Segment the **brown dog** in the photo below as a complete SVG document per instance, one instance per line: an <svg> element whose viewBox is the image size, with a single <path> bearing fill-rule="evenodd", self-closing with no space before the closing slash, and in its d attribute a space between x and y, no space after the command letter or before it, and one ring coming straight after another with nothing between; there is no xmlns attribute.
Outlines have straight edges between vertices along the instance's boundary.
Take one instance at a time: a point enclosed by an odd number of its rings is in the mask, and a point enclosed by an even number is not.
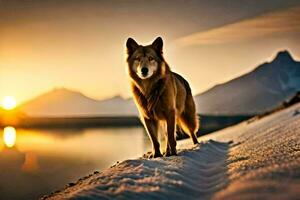
<svg viewBox="0 0 300 200"><path fill-rule="evenodd" d="M127 48L128 58L127 57L129 75L131 79L132 92L142 120L152 142L153 148L152 154L149 156L154 158L162 156L158 139L158 131L159 123L162 122L166 123L167 127L166 142L167 140L166 156L177 155L175 134L176 124L187 133L189 134L194 144L198 143L195 133L198 129L199 124L197 118L194 100L188 82L181 76L171 71L162 54L163 42L161 37L158 37L151 45L145 46L139 45L131 38L128 39L126 44Z"/></svg>

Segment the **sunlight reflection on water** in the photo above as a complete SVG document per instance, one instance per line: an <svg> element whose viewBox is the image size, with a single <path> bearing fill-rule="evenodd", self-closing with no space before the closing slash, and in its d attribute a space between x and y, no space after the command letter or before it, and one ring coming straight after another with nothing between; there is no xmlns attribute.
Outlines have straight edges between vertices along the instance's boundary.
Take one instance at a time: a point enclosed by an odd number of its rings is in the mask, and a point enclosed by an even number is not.
<svg viewBox="0 0 300 200"><path fill-rule="evenodd" d="M1 198L8 199L36 199L42 195L64 187L67 183L76 181L79 178L95 171L100 171L110 166L118 161L141 156L146 151L152 149L149 140L142 127L130 128L106 128L59 130L55 129L49 130L16 129L12 127L7 127L2 130L2 136L0 139L0 173ZM14 192L14 188L18 188L18 192Z"/></svg>
<svg viewBox="0 0 300 200"><path fill-rule="evenodd" d="M3 131L3 137L4 145L5 143L6 147L11 148L15 145L16 141L16 132L15 128L11 127L5 127Z"/></svg>

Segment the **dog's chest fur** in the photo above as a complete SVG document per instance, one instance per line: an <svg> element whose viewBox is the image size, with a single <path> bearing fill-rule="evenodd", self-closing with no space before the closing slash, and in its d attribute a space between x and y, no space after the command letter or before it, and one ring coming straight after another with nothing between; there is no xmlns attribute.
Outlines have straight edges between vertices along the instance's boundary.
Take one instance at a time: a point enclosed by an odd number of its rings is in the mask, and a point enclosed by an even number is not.
<svg viewBox="0 0 300 200"><path fill-rule="evenodd" d="M168 83L170 82L168 77L163 77L165 78L158 79L155 83L151 84L145 81L141 83L140 88L133 84L133 88L132 91L134 95L135 100L137 104L141 114L145 117L150 118L154 118L159 119L163 118L167 111L167 107L164 105L165 99L165 97L168 93Z"/></svg>

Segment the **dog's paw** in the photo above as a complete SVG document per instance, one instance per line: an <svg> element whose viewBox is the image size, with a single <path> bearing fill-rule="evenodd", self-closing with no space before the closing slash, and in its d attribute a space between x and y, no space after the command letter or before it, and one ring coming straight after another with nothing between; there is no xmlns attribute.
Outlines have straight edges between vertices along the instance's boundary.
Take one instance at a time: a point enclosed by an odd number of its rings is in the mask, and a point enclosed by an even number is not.
<svg viewBox="0 0 300 200"><path fill-rule="evenodd" d="M150 151L146 153L144 153L142 157L144 158L148 158L150 154L151 156L152 152Z"/></svg>
<svg viewBox="0 0 300 200"><path fill-rule="evenodd" d="M162 152L157 152L153 153L153 151L149 156L148 158L154 158L161 157L164 156L160 153Z"/></svg>
<svg viewBox="0 0 300 200"><path fill-rule="evenodd" d="M144 154L143 157L144 158L148 158L149 159L153 158L162 157L163 155L159 152L154 152L156 153L150 152L148 152Z"/></svg>
<svg viewBox="0 0 300 200"><path fill-rule="evenodd" d="M177 152L175 151L176 152L166 151L164 154L165 157L173 156L177 156Z"/></svg>

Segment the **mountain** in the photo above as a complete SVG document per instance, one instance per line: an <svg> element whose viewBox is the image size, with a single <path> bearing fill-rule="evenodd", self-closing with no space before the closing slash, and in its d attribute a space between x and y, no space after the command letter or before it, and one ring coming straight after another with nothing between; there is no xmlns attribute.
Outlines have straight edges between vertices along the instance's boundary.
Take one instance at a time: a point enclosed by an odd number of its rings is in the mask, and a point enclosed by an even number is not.
<svg viewBox="0 0 300 200"><path fill-rule="evenodd" d="M222 84L217 85L201 94L195 96L198 114L221 115L253 115L260 114L273 109L277 107L290 97L294 96L296 92L300 91L300 62L295 61L288 51L280 51L273 61L260 65L252 71L244 75ZM34 99L20 106L19 110L30 116L67 117L94 116L136 116L139 115L132 99L124 99L119 96L103 100L96 100L88 97L78 92L62 88L51 91L41 95Z"/></svg>
<svg viewBox="0 0 300 200"><path fill-rule="evenodd" d="M244 75L222 84L216 86L200 94L195 97L197 108L199 113L204 114L241 115L248 115L259 114L274 109L297 92L300 91L300 62L295 61L288 51L280 51L273 61L265 63L259 66L252 71Z"/></svg>
<svg viewBox="0 0 300 200"><path fill-rule="evenodd" d="M63 88L55 89L39 96L32 100L20 106L19 110L20 110L30 116L47 117L73 117L96 116L137 116L137 111L133 101L129 99L129 101L119 96L114 97L109 99L101 100L96 100L88 97L79 92L70 90Z"/></svg>

